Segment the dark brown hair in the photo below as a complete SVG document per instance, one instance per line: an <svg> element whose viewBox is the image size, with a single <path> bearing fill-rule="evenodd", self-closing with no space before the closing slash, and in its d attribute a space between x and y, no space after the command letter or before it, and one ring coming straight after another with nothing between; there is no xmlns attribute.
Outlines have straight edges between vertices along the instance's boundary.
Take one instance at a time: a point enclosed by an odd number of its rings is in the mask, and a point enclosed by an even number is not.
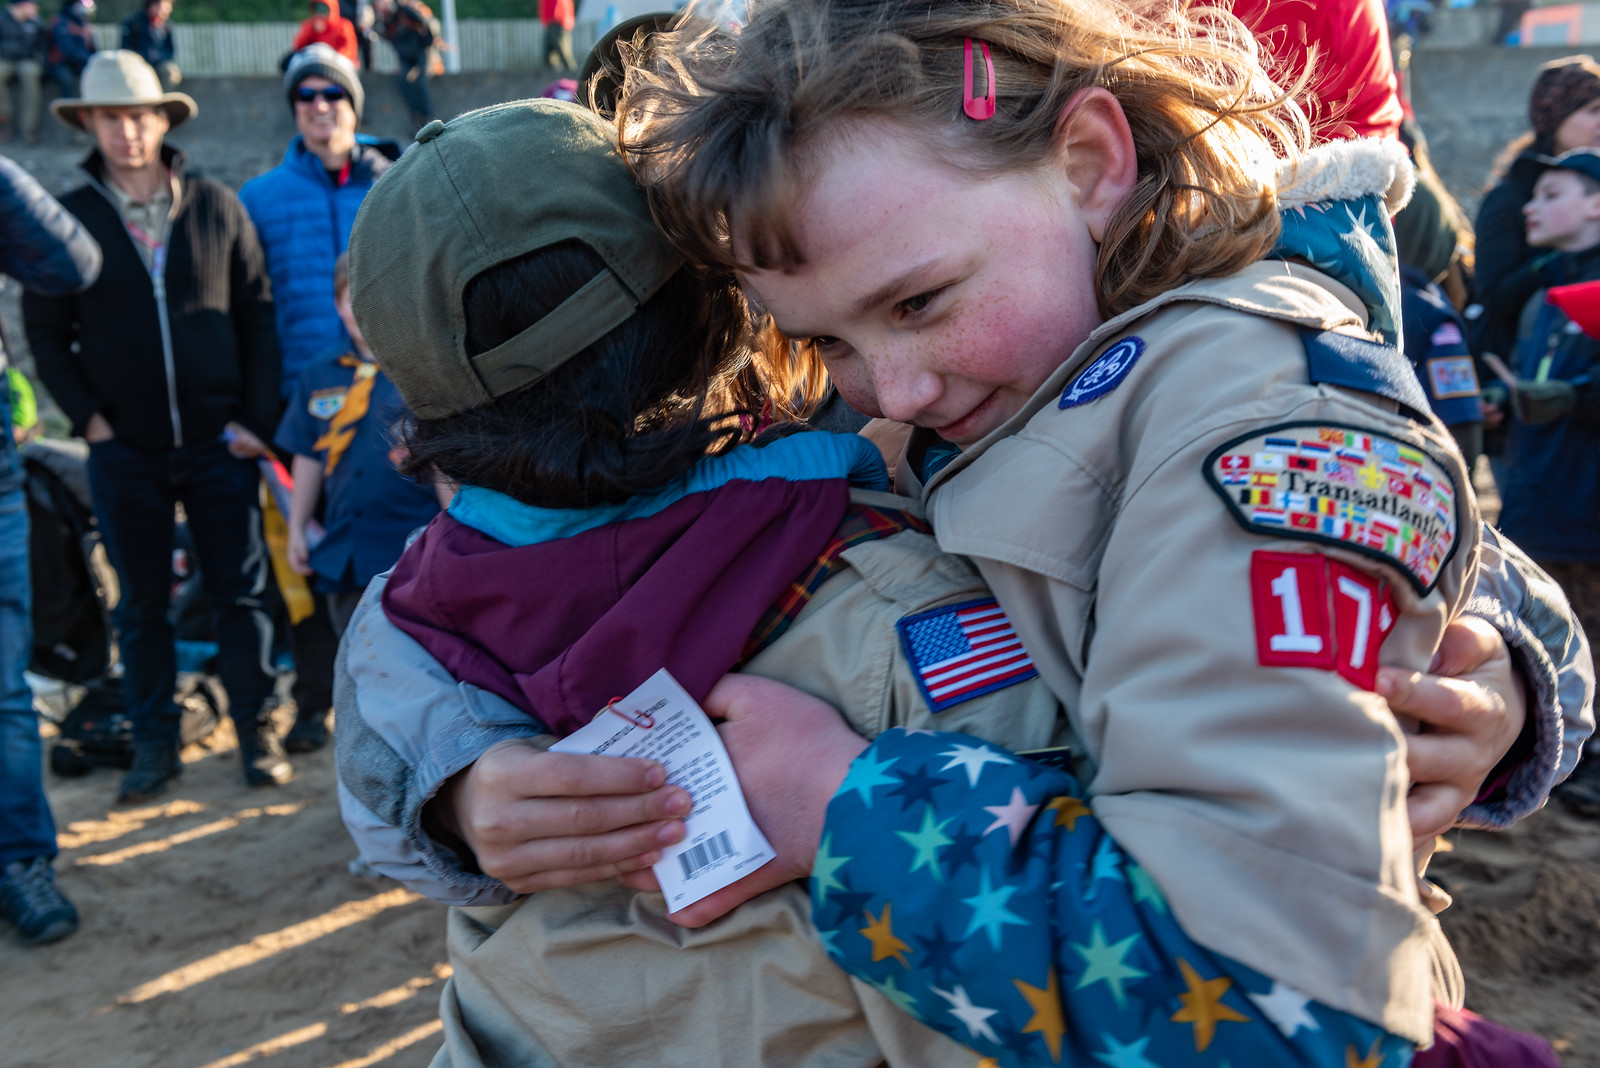
<svg viewBox="0 0 1600 1068"><path fill-rule="evenodd" d="M622 149L640 176L667 235L705 263L761 268L795 261L798 254L784 218L808 150L844 120L879 119L911 125L957 166L988 174L1043 164L1056 152L1060 123L1076 92L1101 86L1116 96L1129 120L1138 157L1138 183L1113 216L1099 251L1097 297L1103 315L1114 315L1192 278L1231 273L1269 253L1280 233L1274 195L1274 157L1294 154L1309 137L1304 116L1263 74L1250 32L1228 13L1161 0L1126 5L1108 0L775 0L754 5L751 22L735 31L688 21L634 49L617 115ZM964 38L988 42L994 62L997 112L981 123L962 116Z"/></svg>
<svg viewBox="0 0 1600 1068"><path fill-rule="evenodd" d="M771 368L753 358L749 313L730 277L682 269L629 319L538 382L472 410L434 420L410 419L403 428L407 473L422 476L434 471L450 481L493 489L529 505L557 508L579 508L618 503L668 484L707 456L750 438L760 412L773 419L791 418L808 397L778 362ZM470 281L464 293L467 353L473 355L498 346L550 312L604 268L604 260L584 245L567 241L497 265Z"/></svg>

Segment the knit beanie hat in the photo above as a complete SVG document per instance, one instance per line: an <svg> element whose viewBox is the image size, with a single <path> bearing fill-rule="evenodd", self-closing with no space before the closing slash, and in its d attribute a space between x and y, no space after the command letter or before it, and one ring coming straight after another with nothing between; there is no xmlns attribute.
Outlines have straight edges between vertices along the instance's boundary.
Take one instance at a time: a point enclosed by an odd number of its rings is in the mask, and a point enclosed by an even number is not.
<svg viewBox="0 0 1600 1068"><path fill-rule="evenodd" d="M317 42L307 46L291 57L285 75L284 88L292 112L295 104L294 93L300 82L310 77L320 77L344 89L348 95L358 123L361 119L364 105L364 91L357 72L353 64L336 50L325 43Z"/></svg>
<svg viewBox="0 0 1600 1068"><path fill-rule="evenodd" d="M1600 96L1600 66L1589 55L1579 55L1551 61L1541 67L1531 90L1529 104L1529 117L1532 130L1539 141L1549 143L1557 129L1566 118Z"/></svg>

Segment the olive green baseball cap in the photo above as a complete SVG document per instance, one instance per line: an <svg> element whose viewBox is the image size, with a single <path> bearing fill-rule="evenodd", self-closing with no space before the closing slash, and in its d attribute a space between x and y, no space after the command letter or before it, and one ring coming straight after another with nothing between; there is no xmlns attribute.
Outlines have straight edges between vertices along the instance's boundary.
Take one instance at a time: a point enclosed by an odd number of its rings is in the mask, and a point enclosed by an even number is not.
<svg viewBox="0 0 1600 1068"><path fill-rule="evenodd" d="M502 104L422 127L413 146L374 185L358 212L349 243L350 291L354 314L376 359L419 419L436 419L469 410L535 383L630 318L685 263L656 227L644 195L617 150L613 130L592 112L571 103L537 98ZM490 268L547 246L574 240L593 250L607 266L554 310L505 343L475 356L467 355L463 294L468 282Z"/></svg>

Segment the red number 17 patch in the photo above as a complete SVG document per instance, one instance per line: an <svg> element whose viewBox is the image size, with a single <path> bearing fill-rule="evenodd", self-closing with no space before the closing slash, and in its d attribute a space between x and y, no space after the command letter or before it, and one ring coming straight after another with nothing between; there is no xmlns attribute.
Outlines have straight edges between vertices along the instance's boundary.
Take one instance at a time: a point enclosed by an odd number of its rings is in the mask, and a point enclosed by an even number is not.
<svg viewBox="0 0 1600 1068"><path fill-rule="evenodd" d="M1396 606L1387 584L1378 578L1316 553L1285 553L1260 550L1251 555L1251 590L1259 664L1265 666L1306 667L1335 671L1353 683L1369 690L1374 688L1381 644L1396 623Z"/></svg>

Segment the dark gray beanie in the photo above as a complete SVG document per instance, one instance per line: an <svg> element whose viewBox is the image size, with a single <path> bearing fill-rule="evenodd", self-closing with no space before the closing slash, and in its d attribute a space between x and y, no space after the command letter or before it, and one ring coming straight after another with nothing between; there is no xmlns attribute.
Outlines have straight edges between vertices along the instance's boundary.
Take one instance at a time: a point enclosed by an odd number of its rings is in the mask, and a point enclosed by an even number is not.
<svg viewBox="0 0 1600 1068"><path fill-rule="evenodd" d="M292 112L295 104L294 93L300 82L310 77L321 77L343 88L348 95L358 123L362 117L364 105L364 92L356 68L344 56L327 44L319 42L309 45L292 56L286 69L284 88Z"/></svg>

